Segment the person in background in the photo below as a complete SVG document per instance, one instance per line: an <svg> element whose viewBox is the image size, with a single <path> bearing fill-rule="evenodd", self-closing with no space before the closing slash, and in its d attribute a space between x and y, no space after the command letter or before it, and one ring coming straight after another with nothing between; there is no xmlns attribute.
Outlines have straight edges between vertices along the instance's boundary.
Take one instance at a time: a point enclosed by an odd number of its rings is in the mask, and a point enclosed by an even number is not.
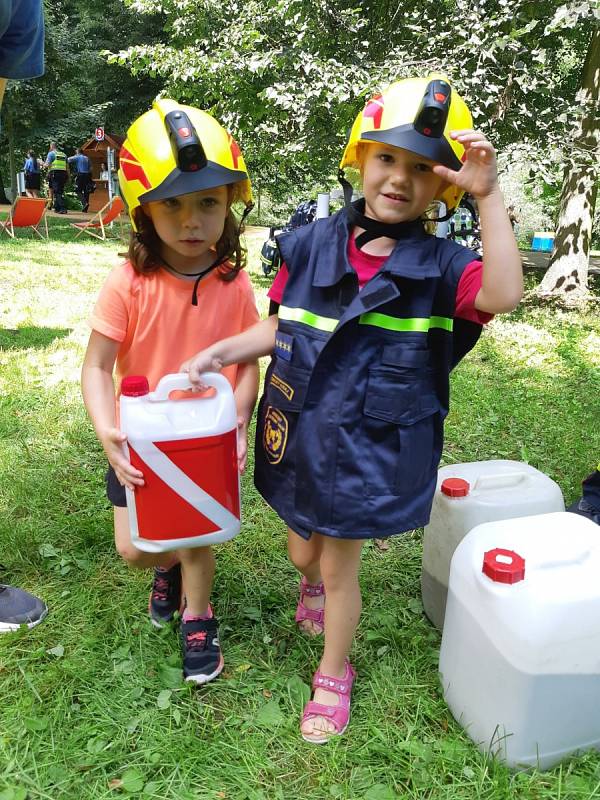
<svg viewBox="0 0 600 800"><path fill-rule="evenodd" d="M44 26L42 0L1 0L0 5L0 108L8 79L28 79L41 76L44 71ZM0 583L0 633L17 630L22 624L32 628L44 619L48 610L46 604L38 598L19 588Z"/></svg>
<svg viewBox="0 0 600 800"><path fill-rule="evenodd" d="M64 199L64 189L69 176L69 172L66 154L62 150L58 148L56 142L51 142L44 166L49 170L48 175L48 184L52 193L53 207L57 214L67 214L67 211Z"/></svg>
<svg viewBox="0 0 600 800"><path fill-rule="evenodd" d="M92 184L90 159L82 153L80 148L77 148L75 155L69 157L67 161L69 165L73 165L76 171L75 180L75 191L82 205L82 211L87 212L89 208L89 196Z"/></svg>
<svg viewBox="0 0 600 800"><path fill-rule="evenodd" d="M41 181L41 175L40 166L41 162L30 149L27 154L23 169L25 174L25 186L26 196L33 198L39 197Z"/></svg>

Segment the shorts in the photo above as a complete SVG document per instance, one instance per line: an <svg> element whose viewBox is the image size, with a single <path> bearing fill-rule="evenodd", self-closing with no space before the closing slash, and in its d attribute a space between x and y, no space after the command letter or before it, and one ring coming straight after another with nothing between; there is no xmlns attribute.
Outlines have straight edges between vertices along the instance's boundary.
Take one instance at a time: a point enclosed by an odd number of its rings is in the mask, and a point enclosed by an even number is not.
<svg viewBox="0 0 600 800"><path fill-rule="evenodd" d="M41 183L41 178L40 173L25 173L25 188L31 190L39 190Z"/></svg>
<svg viewBox="0 0 600 800"><path fill-rule="evenodd" d="M109 500L114 506L121 507L126 507L126 492L125 487L120 484L116 476L114 469L109 465L108 469L105 476L106 488L106 493Z"/></svg>

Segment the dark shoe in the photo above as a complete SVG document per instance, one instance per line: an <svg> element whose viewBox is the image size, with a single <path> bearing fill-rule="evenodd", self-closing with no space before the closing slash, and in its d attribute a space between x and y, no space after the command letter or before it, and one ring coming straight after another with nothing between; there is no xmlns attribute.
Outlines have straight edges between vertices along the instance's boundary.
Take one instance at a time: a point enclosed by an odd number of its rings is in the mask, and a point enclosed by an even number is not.
<svg viewBox="0 0 600 800"><path fill-rule="evenodd" d="M85 204L82 209L82 213L87 213L89 208L89 204Z"/></svg>
<svg viewBox="0 0 600 800"><path fill-rule="evenodd" d="M182 592L181 569L180 564L178 563L169 569L155 568L152 588L149 603L149 613L151 621L156 627L162 627L173 619L175 613L182 610Z"/></svg>
<svg viewBox="0 0 600 800"><path fill-rule="evenodd" d="M588 518L596 524L600 525L600 509L593 506L584 498L581 498L566 509L568 512L575 513Z"/></svg>
<svg viewBox="0 0 600 800"><path fill-rule="evenodd" d="M181 623L181 632L183 655L183 669L185 680L201 684L207 683L217 677L222 671L224 663L219 644L217 619L213 618L209 619L196 619Z"/></svg>
<svg viewBox="0 0 600 800"><path fill-rule="evenodd" d="M47 607L41 600L25 591L11 586L0 584L0 633L18 630L21 625L25 625L29 628L33 628L43 620L47 613Z"/></svg>

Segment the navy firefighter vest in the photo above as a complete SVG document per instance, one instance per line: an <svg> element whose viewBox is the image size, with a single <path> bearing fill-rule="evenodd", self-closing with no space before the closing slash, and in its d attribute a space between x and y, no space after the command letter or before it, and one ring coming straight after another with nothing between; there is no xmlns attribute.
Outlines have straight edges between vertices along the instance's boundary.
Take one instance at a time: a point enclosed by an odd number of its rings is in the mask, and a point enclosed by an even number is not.
<svg viewBox="0 0 600 800"><path fill-rule="evenodd" d="M344 211L281 236L278 243L289 274L279 311L274 355L266 374L264 393L259 405L256 444L255 485L267 502L294 531L307 538L312 531L341 538L368 538L400 533L424 525L428 521L442 449L444 419L449 408L449 372L458 359L453 334L456 287L466 265L478 256L460 245L425 234L421 222L406 223L406 232L378 273L359 292L357 276L346 257L350 224Z"/></svg>

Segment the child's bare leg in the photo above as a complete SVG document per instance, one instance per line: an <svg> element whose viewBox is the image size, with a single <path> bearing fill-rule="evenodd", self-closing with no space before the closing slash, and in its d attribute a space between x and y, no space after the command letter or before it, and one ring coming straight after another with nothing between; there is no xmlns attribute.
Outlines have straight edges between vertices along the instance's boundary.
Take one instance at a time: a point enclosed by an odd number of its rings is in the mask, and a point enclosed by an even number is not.
<svg viewBox="0 0 600 800"><path fill-rule="evenodd" d="M114 506L114 521L115 545L118 553L131 567L140 568L164 567L169 568L177 562L177 556L174 552L162 553L148 553L140 550L132 544L129 526L128 515L126 507Z"/></svg>
<svg viewBox="0 0 600 800"><path fill-rule="evenodd" d="M345 662L349 655L361 610L361 599L358 577L363 540L345 540L313 534L313 538L321 538L322 550L320 562L322 578L325 585L327 600L325 607L325 645L320 667L321 672L332 677L342 678L345 674ZM313 736L322 730L325 736L336 730L330 720L316 716L302 724L302 732ZM316 689L313 698L316 702L332 706L338 705L338 695L323 689Z"/></svg>
<svg viewBox="0 0 600 800"><path fill-rule="evenodd" d="M288 554L291 561L306 579L309 584L316 585L322 582L320 567L320 561L322 549L322 537L313 534L309 540L304 539L288 527ZM323 595L313 596L304 595L302 602L308 609L318 610L324 607L325 599ZM305 634L316 635L322 632L321 626L309 619L298 622L299 627Z"/></svg>
<svg viewBox="0 0 600 800"><path fill-rule="evenodd" d="M215 570L215 558L211 547L207 546L190 549L182 549L177 551L181 564L183 589L186 599L186 615L193 616L203 616L207 613Z"/></svg>

